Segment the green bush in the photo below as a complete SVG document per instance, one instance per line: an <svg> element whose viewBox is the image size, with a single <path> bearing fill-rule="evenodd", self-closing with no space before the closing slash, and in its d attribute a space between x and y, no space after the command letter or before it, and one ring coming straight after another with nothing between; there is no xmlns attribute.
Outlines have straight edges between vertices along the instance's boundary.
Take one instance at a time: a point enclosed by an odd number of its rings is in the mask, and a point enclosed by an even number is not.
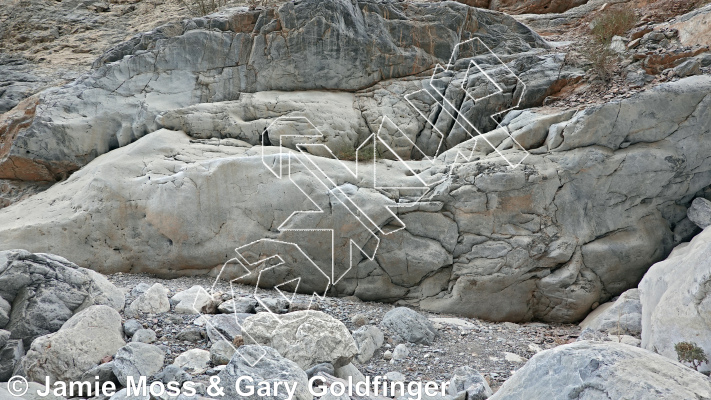
<svg viewBox="0 0 711 400"><path fill-rule="evenodd" d="M698 367L703 363L708 361L707 357L703 349L699 347L696 343L690 342L680 342L675 344L674 348L678 356L679 362L691 364L692 367L696 370L698 370Z"/></svg>

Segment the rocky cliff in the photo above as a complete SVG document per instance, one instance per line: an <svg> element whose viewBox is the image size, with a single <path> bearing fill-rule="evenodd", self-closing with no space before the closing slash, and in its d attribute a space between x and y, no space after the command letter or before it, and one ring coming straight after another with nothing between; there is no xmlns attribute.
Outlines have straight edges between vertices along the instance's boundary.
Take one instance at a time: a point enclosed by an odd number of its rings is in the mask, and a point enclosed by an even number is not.
<svg viewBox="0 0 711 400"><path fill-rule="evenodd" d="M0 176L18 185L60 181L43 192L0 210L0 248L55 253L98 272L145 272L168 277L209 273L230 279L245 275L233 258L236 246L247 259L257 260L279 253L289 262L273 267L254 265L243 281L270 287L300 277L303 293L329 288L329 294L414 305L425 309L493 320L578 322L597 305L636 285L649 267L698 231L685 215L688 204L710 184L711 79L705 75L664 83L632 96L577 109L542 107L545 99L578 82L586 73L568 62L565 54L508 15L451 2L437 3L301 1L261 10L238 8L159 27L112 48L94 62L93 69L73 83L33 95L0 118ZM274 243L296 244L276 249Z"/></svg>

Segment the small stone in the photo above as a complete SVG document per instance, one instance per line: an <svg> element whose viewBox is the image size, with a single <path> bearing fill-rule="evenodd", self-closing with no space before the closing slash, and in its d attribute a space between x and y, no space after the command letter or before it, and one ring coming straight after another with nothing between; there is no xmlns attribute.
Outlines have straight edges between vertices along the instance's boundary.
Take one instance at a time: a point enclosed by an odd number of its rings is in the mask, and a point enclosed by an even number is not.
<svg viewBox="0 0 711 400"><path fill-rule="evenodd" d="M703 229L711 225L711 201L701 197L696 197L692 202L690 207L687 211L688 218L698 226Z"/></svg>
<svg viewBox="0 0 711 400"><path fill-rule="evenodd" d="M397 361L405 359L409 356L409 350L406 344L400 344L395 347L395 348L392 354L392 359Z"/></svg>
<svg viewBox="0 0 711 400"><path fill-rule="evenodd" d="M258 303L254 298L246 297L236 298L226 301L219 306L218 311L225 314L240 313L254 313L256 307Z"/></svg>
<svg viewBox="0 0 711 400"><path fill-rule="evenodd" d="M524 358L514 353L507 352L503 352L505 360L510 362L517 363L522 363L526 361Z"/></svg>
<svg viewBox="0 0 711 400"><path fill-rule="evenodd" d="M393 356L393 352L389 350L388 350L383 353L383 359L387 361L391 360Z"/></svg>
<svg viewBox="0 0 711 400"><path fill-rule="evenodd" d="M179 332L176 336L176 340L185 341L195 343L203 340L204 336L204 329L197 327L188 327Z"/></svg>
<svg viewBox="0 0 711 400"><path fill-rule="evenodd" d="M123 326L124 333L125 333L127 337L132 337L138 330L143 329L143 325L138 321L134 319L130 319L125 322Z"/></svg>
<svg viewBox="0 0 711 400"><path fill-rule="evenodd" d="M309 379L317 374L322 372L334 376L335 372L334 366L330 363L320 363L310 368L305 371Z"/></svg>
<svg viewBox="0 0 711 400"><path fill-rule="evenodd" d="M220 365L227 365L230 361L236 351L236 347L230 343L224 340L221 340L216 342L211 346L210 351L210 358L212 363L217 366Z"/></svg>
<svg viewBox="0 0 711 400"><path fill-rule="evenodd" d="M179 355L172 364L183 369L190 374L197 375L204 373L208 369L211 358L210 352L202 349L191 349Z"/></svg>
<svg viewBox="0 0 711 400"><path fill-rule="evenodd" d="M140 329L136 331L132 337L132 342L140 342L149 344L155 342L157 338L156 332L152 330L148 329Z"/></svg>
<svg viewBox="0 0 711 400"><path fill-rule="evenodd" d="M396 371L392 371L385 374L385 378L390 381L393 382L403 382L407 379L406 378L402 373Z"/></svg>
<svg viewBox="0 0 711 400"><path fill-rule="evenodd" d="M701 62L697 59L690 59L685 61L673 69L676 76L681 77L681 78L700 74Z"/></svg>
<svg viewBox="0 0 711 400"><path fill-rule="evenodd" d="M358 328L362 327L362 326L370 324L370 321L366 315L361 313L362 314L358 314L354 315L351 319L351 322Z"/></svg>
<svg viewBox="0 0 711 400"><path fill-rule="evenodd" d="M131 314L135 315L140 313L147 314L155 314L164 313L170 311L170 303L168 297L169 290L159 283L156 283L132 302L127 311Z"/></svg>
<svg viewBox="0 0 711 400"><path fill-rule="evenodd" d="M150 284L143 282L142 282L138 284L131 290L131 296L136 297L137 297L146 292L151 286Z"/></svg>
<svg viewBox="0 0 711 400"><path fill-rule="evenodd" d="M185 382L191 380L191 376L183 369L173 364L167 366L159 373L155 375L156 379L166 384L170 382L177 382L182 385Z"/></svg>

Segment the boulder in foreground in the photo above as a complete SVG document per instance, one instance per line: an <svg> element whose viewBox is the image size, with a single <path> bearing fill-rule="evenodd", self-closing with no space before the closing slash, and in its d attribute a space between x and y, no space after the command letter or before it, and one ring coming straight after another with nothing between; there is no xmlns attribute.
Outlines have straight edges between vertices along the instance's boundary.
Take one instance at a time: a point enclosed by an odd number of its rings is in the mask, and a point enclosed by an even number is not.
<svg viewBox="0 0 711 400"><path fill-rule="evenodd" d="M509 378L490 400L546 399L553 400L613 399L659 400L694 400L711 398L711 381L702 374L664 357L639 348L612 342L605 343L582 341L541 352L536 355L522 368Z"/></svg>

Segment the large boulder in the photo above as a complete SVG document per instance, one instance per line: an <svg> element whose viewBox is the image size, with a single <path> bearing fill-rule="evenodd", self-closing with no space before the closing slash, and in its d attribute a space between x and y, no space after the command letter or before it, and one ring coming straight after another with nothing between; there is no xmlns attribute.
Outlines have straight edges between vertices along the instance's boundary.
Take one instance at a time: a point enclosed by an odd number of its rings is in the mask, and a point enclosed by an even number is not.
<svg viewBox="0 0 711 400"><path fill-rule="evenodd" d="M100 274L92 270L81 268L61 257L49 254L35 254L22 250L0 251L0 327L12 332L12 339L22 339L26 350L35 338L57 331L74 315L92 305L106 305L118 310L122 310L125 302L123 293Z"/></svg>
<svg viewBox="0 0 711 400"><path fill-rule="evenodd" d="M55 333L39 337L33 341L30 348L22 362L23 371L29 380L44 383L47 378L53 383L57 381L78 381L84 373L99 364L104 357L113 356L119 348L125 345L122 332L121 317L117 311L107 306L101 305L92 306L73 316Z"/></svg>
<svg viewBox="0 0 711 400"><path fill-rule="evenodd" d="M580 323L580 327L584 329L588 328L593 330L602 331L606 331L613 334L625 334L640 335L642 331L642 307L638 289L630 289L623 293L616 301L603 304L599 306L592 312Z"/></svg>
<svg viewBox="0 0 711 400"><path fill-rule="evenodd" d="M246 319L243 326L245 344L261 344L274 348L284 357L293 361L303 369L307 369L320 363L329 362L337 368L350 363L357 353L357 348L354 340L345 325L336 319L320 311L297 311L279 317L279 322L271 313L259 313Z"/></svg>
<svg viewBox="0 0 711 400"><path fill-rule="evenodd" d="M495 320L525 321L532 320L579 322L597 304L636 286L650 265L664 258L676 243L688 239L686 210L693 197L711 181L709 128L711 124L711 77L699 76L668 83L626 99L592 107L551 126L538 154L531 154L514 170L493 150L482 150L482 140L472 149L479 159L452 164L465 143L445 152L436 161L413 161L427 182L440 182L422 205L398 209L405 228L389 234L370 231L341 207L331 207L338 189L355 204L369 204L367 211L374 224L384 227L393 220L386 206L410 200L406 191L393 197L374 189L372 172L354 181L351 161L344 165L333 159L303 155L303 162L291 164L291 179L277 179L267 167L287 160L278 146L220 145L220 141L196 140L180 132L159 130L132 144L102 156L61 183L18 204L0 210L0 248L29 246L38 251L53 251L105 272L143 272L172 277L210 271L229 279L245 275L241 265L231 264L217 269L232 257L223 249L274 237L274 220L296 228L329 226L335 229L335 249L349 249L351 239L360 246L381 241L373 261L364 257L351 269L349 251L337 252L331 282L297 251L287 246L245 248L249 254L286 254L288 262L259 277L261 286L274 286L302 277L298 290L308 293L320 292L337 280L329 293L385 301L400 301L427 310ZM411 171L399 163L377 161L378 186L421 185ZM311 259L330 260L330 245L311 235L283 231L276 235L280 241L297 243ZM307 168L312 162L328 174L334 185L329 195L319 191L323 186ZM516 150L501 150L511 161L526 154ZM434 235L418 220L442 229L445 235ZM313 210L316 203L322 212L292 216L294 210ZM136 235L122 235L116 229L117 223ZM257 273L243 279L247 283L257 283ZM37 242L40 232L54 240ZM206 196L230 201L200 201Z"/></svg>
<svg viewBox="0 0 711 400"><path fill-rule="evenodd" d="M672 359L676 360L678 356L674 348L675 344L682 342L693 342L704 350L707 354L711 354L711 338L708 334L711 329L711 297L709 290L711 283L711 228L707 228L690 242L677 246L667 259L652 266L642 280L639 286L642 309L642 347ZM707 371L711 368L708 364L703 364L699 370Z"/></svg>
<svg viewBox="0 0 711 400"><path fill-rule="evenodd" d="M382 80L410 76L429 69L437 63L445 64L458 41L476 37L502 55L549 47L537 34L504 14L472 8L451 1L435 6L423 3L336 0L332 1L306 0L298 2L287 2L276 9L254 10L238 7L204 17L172 23L135 37L109 50L95 62L92 70L72 84L43 91L16 108L18 117L0 124L0 179L51 181L61 179L103 153L127 144L159 128L156 118L160 113L200 103L239 100L242 94L271 90L302 91L318 89L352 91L368 87Z"/></svg>
<svg viewBox="0 0 711 400"><path fill-rule="evenodd" d="M281 400L291 399L300 400L312 400L313 396L309 390L307 374L294 362L283 357L274 348L254 345L245 345L235 354L219 376L227 398L238 398L248 400L258 400L262 399ZM286 384L296 389L293 397L289 397L282 386L278 395L265 396L257 394L256 387L250 395L248 385L255 387L263 382L273 388L275 383L282 385ZM236 381L242 377L240 388L244 395L237 396Z"/></svg>
<svg viewBox="0 0 711 400"><path fill-rule="evenodd" d="M606 343L582 341L540 352L530 359L524 367L515 372L490 399L495 400L530 398L558 400L609 399L654 399L663 400L700 399L711 398L711 381L702 374L651 352L635 347L613 342Z"/></svg>

